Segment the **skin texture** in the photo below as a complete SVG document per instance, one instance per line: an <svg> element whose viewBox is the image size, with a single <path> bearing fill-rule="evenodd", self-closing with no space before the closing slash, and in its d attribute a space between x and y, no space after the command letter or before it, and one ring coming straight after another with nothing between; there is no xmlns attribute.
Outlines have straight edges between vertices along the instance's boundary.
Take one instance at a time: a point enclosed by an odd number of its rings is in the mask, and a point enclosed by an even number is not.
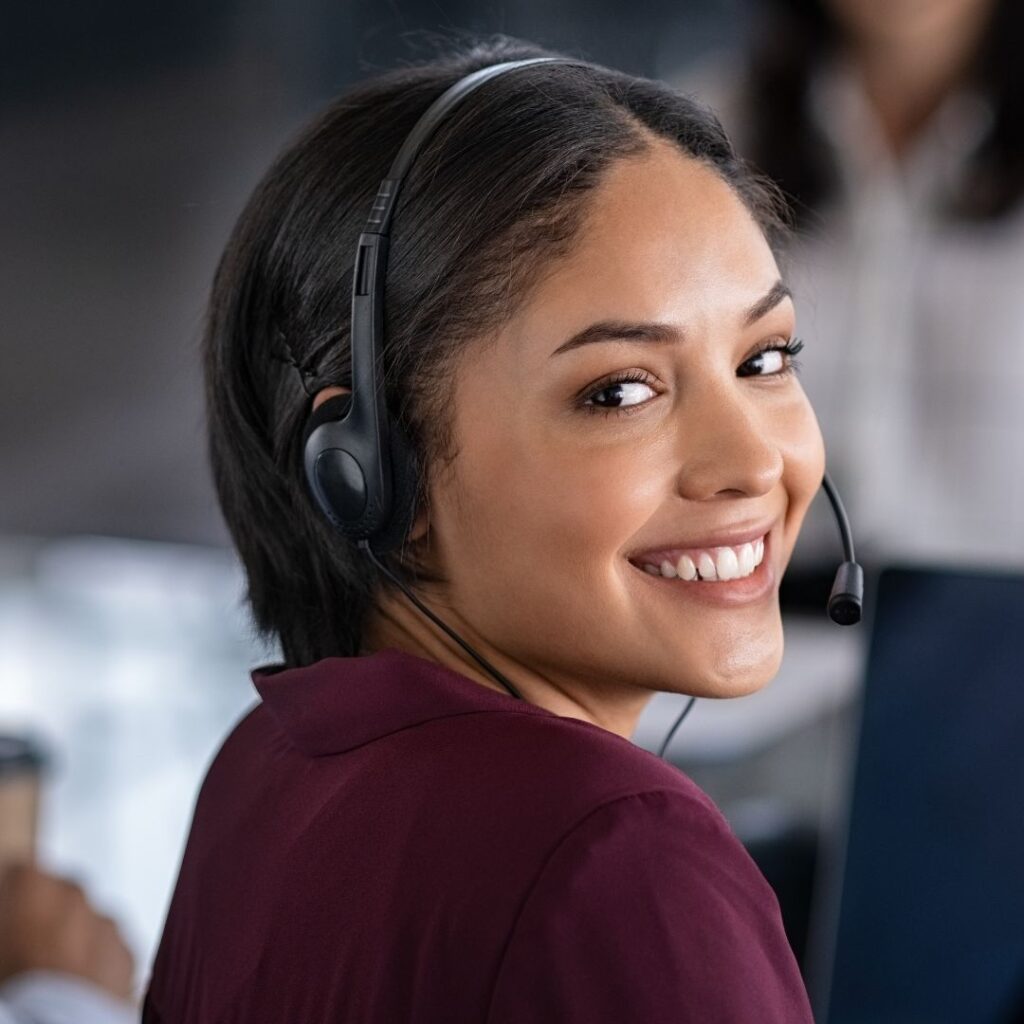
<svg viewBox="0 0 1024 1024"><path fill-rule="evenodd" d="M892 154L902 156L950 91L959 86L969 69L995 5L994 0L826 0L844 33L843 53L863 83L864 90L878 118Z"/></svg>
<svg viewBox="0 0 1024 1024"><path fill-rule="evenodd" d="M92 983L111 995L128 1003L132 1001L133 959L115 922L95 909L82 889L75 883L49 874L31 865L16 865L7 869L0 880L0 983L27 972L39 970L71 974Z"/></svg>
<svg viewBox="0 0 1024 1024"><path fill-rule="evenodd" d="M658 139L646 155L615 163L592 199L573 252L552 264L514 317L492 336L464 350L451 383L457 457L430 482L428 508L420 510L410 537L421 540L449 583L421 590L423 601L506 675L529 702L628 736L655 690L722 698L754 693L774 677L784 650L777 587L825 468L823 443L815 416L795 375L779 376L787 357L769 356L756 376L736 376L761 344L783 344L792 337L795 313L788 296L752 325L743 325L748 311L779 281L779 270L764 237L742 203L716 173ZM690 599L682 582L651 579L626 555L768 520L773 522L767 555L777 581L766 598L725 609ZM433 660L504 694L508 693L398 593L383 594L363 641L365 652L392 645ZM596 342L553 356L565 339L598 320L659 322L681 332L681 340ZM625 384L620 394L633 413L591 413L580 404L589 390L617 372L646 372L646 382Z"/></svg>

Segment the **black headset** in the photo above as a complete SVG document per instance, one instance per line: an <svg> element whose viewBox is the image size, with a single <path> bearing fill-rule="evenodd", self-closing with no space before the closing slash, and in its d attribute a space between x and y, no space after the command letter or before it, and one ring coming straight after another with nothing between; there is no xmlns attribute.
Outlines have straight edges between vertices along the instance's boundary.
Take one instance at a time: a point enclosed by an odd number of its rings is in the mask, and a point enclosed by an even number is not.
<svg viewBox="0 0 1024 1024"><path fill-rule="evenodd" d="M351 313L351 393L328 398L312 414L305 429L304 462L306 477L317 506L337 529L353 541L406 596L516 698L524 699L507 678L424 605L376 556L402 544L412 527L420 475L413 450L400 424L387 411L384 392L383 353L385 281L392 218L401 186L419 152L451 110L485 82L519 68L548 63L588 66L584 61L561 57L545 57L499 63L477 70L456 82L428 107L407 136L377 192L365 228L359 236L353 270ZM849 522L839 497L827 473L822 481L839 526L845 558L837 572L828 604L828 614L837 624L850 625L860 621L863 598L863 571L856 562ZM692 697L661 745L660 757L696 699Z"/></svg>

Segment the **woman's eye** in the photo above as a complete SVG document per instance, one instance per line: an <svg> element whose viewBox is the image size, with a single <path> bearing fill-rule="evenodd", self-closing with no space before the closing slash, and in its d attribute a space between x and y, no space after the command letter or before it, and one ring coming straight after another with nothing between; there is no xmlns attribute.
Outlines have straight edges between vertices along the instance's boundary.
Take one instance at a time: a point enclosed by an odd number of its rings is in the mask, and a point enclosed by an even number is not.
<svg viewBox="0 0 1024 1024"><path fill-rule="evenodd" d="M770 349L758 355L753 362L759 366L763 374L774 374L785 368L785 362L782 352L776 349Z"/></svg>
<svg viewBox="0 0 1024 1024"><path fill-rule="evenodd" d="M804 348L804 342L799 339L794 339L783 344L768 345L764 347L743 363L738 372L738 376L766 376L785 377L800 370L800 362L795 357ZM745 367L752 368L750 372L743 372Z"/></svg>
<svg viewBox="0 0 1024 1024"><path fill-rule="evenodd" d="M634 407L642 404L656 393L653 388L642 379L627 377L607 382L586 397L582 405L590 412L607 412Z"/></svg>

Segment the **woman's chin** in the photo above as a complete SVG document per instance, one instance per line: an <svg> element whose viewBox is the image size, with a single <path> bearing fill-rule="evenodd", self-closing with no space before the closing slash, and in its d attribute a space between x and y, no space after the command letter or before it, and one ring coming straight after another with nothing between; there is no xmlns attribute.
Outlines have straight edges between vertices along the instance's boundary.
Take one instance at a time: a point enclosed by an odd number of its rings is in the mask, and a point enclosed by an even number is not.
<svg viewBox="0 0 1024 1024"><path fill-rule="evenodd" d="M723 699L747 696L764 688L775 678L781 666L783 647L780 634L778 642L752 645L734 645L725 652L709 648L705 657L699 660L693 658L692 648L685 673L666 671L663 689L667 692L677 692L705 698Z"/></svg>

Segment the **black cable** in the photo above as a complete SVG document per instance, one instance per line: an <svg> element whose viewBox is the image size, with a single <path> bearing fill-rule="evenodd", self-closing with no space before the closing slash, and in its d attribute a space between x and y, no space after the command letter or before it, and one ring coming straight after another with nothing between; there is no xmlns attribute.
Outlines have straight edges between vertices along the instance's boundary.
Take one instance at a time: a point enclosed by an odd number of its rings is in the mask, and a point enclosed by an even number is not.
<svg viewBox="0 0 1024 1024"><path fill-rule="evenodd" d="M667 735L658 752L658 757L663 758L666 750L673 736L694 705L697 698L695 696L691 696L688 702Z"/></svg>
<svg viewBox="0 0 1024 1024"><path fill-rule="evenodd" d="M837 568L827 607L830 618L839 625L853 625L861 621L863 607L864 579L863 568L856 562L851 529L843 504L829 476L826 472L823 478L823 486L830 502L840 531L845 561Z"/></svg>
<svg viewBox="0 0 1024 1024"><path fill-rule="evenodd" d="M827 471L823 476L822 484L833 510L839 528L845 561L852 563L856 562L851 528L847 514L836 489Z"/></svg>
<svg viewBox="0 0 1024 1024"><path fill-rule="evenodd" d="M477 652L418 599L413 592L380 561L367 540L361 540L358 545L371 559L380 571L399 587L414 605L456 642L515 697L520 700L524 699L506 677L481 655ZM674 734L693 706L696 698L692 696L685 708L678 718L662 744L657 756L662 757Z"/></svg>
<svg viewBox="0 0 1024 1024"><path fill-rule="evenodd" d="M379 570L401 589L413 604L457 643L516 698L522 700L522 696L502 673L497 670L490 662L477 652L419 600L405 584L399 579L377 558L368 540L361 540L358 545L361 550L368 554Z"/></svg>
<svg viewBox="0 0 1024 1024"><path fill-rule="evenodd" d="M862 571L855 561L852 533L844 507L827 472L823 480L823 485L838 523L846 562L839 568L828 611L835 622L842 624L852 624L859 620L863 588ZM522 696L506 677L423 604L402 581L395 576L378 558L367 540L360 540L358 547L367 553L379 570L401 589L413 604L457 643L514 697L522 701ZM658 756L662 759L675 733L694 706L696 698L692 695L660 746Z"/></svg>

